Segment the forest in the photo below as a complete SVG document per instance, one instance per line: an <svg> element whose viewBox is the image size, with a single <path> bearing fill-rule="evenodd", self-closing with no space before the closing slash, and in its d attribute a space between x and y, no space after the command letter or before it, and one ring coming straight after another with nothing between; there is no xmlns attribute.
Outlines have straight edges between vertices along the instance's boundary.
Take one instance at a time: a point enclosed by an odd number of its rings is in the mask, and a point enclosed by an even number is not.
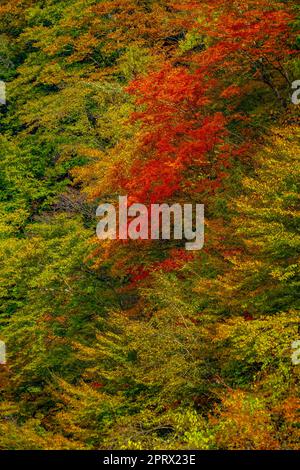
<svg viewBox="0 0 300 470"><path fill-rule="evenodd" d="M0 361L0 450L190 450L300 450L300 126L300 4L294 0L0 0L0 79L6 96L0 99L0 337L6 349L6 360ZM103 202L116 206L123 195L132 204L203 204L205 209L205 241L201 250L186 250L186 239L98 239L96 209Z"/></svg>

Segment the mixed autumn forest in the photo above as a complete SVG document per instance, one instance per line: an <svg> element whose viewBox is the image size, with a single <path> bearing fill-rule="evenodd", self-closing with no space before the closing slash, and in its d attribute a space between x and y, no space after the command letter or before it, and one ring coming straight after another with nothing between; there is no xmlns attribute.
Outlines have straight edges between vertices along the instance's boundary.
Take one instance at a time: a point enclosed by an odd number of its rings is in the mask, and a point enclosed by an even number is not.
<svg viewBox="0 0 300 470"><path fill-rule="evenodd" d="M300 365L292 361L292 343L300 339L299 293L300 289L299 233L300 145L299 115L300 99L292 100L294 82L300 79L300 6L297 0L4 0L0 1L0 80L6 84L6 102L0 108L0 340L6 342L7 362L0 365L0 450L43 449L255 449L300 449ZM205 242L202 251L185 251L184 240L99 240L96 235L96 208L105 201L116 205L119 195L127 195L131 203L205 204Z"/></svg>

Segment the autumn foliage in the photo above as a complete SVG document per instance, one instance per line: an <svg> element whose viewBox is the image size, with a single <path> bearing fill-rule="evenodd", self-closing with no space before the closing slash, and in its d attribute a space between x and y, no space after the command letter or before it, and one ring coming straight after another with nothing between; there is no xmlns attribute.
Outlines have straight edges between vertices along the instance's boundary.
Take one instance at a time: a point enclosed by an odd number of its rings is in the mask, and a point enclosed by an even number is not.
<svg viewBox="0 0 300 470"><path fill-rule="evenodd" d="M4 0L0 7L0 80L6 81L7 105L0 105L0 143L0 337L7 345L8 364L0 365L0 449L244 449L258 450L299 449L299 367L291 362L291 343L299 338L299 117L299 106L291 105L292 82L300 78L299 51L299 7L296 1L229 0L58 0ZM97 240L95 233L97 204L105 202L117 203L119 195L128 195L128 203L205 203L205 245L199 252L186 252L183 240Z"/></svg>

